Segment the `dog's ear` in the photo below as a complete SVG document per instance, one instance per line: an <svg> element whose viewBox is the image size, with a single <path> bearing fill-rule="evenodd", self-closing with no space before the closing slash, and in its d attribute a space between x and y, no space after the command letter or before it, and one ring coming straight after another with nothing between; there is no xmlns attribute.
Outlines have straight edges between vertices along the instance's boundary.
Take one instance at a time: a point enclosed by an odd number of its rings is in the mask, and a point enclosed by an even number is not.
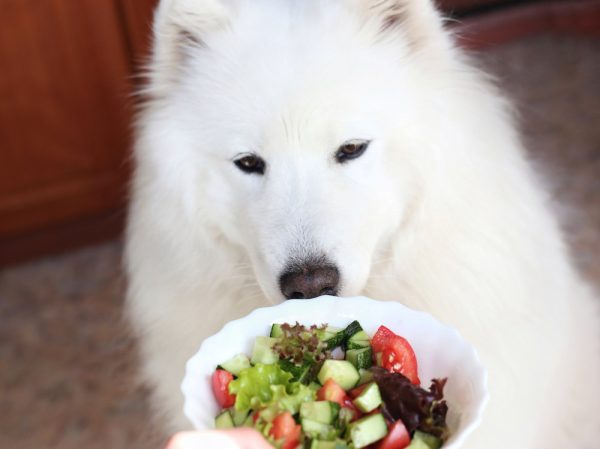
<svg viewBox="0 0 600 449"><path fill-rule="evenodd" d="M408 40L410 46L417 49L429 46L443 44L448 41L443 29L443 21L432 0L346 0L351 7L361 15L364 19L376 27L376 32L382 35L386 35L390 33L402 33Z"/></svg>
<svg viewBox="0 0 600 449"><path fill-rule="evenodd" d="M231 13L231 0L161 0L155 12L153 31L154 38L151 65L151 75L152 87L155 92L167 87L176 80L179 72L191 47L205 45L204 38L207 34L226 25Z"/></svg>

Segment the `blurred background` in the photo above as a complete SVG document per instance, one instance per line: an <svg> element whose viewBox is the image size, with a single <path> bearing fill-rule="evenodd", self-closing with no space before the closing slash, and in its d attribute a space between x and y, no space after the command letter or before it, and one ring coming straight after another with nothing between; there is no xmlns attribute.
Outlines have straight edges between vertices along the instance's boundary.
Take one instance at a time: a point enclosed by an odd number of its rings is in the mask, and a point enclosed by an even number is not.
<svg viewBox="0 0 600 449"><path fill-rule="evenodd" d="M0 448L112 448L160 448L166 437L152 424L146 390L135 382L135 344L121 318L124 284L120 263L130 164L129 157L135 88L143 81L136 74L148 51L152 11L157 0L0 0ZM548 176L550 188L560 205L569 241L580 269L596 286L600 286L600 0L513 1L499 0L439 0L439 6L449 15L459 43L470 51L478 64L496 77L498 83L517 106L519 121L532 159Z"/></svg>

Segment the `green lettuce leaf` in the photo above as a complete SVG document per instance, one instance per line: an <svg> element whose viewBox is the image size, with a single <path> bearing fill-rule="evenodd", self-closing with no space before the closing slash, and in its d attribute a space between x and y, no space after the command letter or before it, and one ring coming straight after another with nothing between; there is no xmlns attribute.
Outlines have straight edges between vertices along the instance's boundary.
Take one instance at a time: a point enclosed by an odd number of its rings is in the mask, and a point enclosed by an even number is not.
<svg viewBox="0 0 600 449"><path fill-rule="evenodd" d="M279 408L283 411L287 410L294 414L298 413L301 403L309 401L314 401L316 398L316 391L310 387L299 383L293 383L291 386L292 392L278 399Z"/></svg>
<svg viewBox="0 0 600 449"><path fill-rule="evenodd" d="M266 365L258 364L250 368L243 370L237 379L231 382L229 386L229 392L236 395L235 410L244 411L261 409L275 404L280 411L287 410L293 414L298 412L301 403L315 398L316 394L314 389L296 382L290 382L292 375L280 368L278 364Z"/></svg>

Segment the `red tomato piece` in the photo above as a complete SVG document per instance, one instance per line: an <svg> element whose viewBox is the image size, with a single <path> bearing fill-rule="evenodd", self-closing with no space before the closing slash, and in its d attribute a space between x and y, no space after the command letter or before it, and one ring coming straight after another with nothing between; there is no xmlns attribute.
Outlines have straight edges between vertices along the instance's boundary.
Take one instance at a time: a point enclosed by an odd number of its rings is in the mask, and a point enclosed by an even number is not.
<svg viewBox="0 0 600 449"><path fill-rule="evenodd" d="M408 341L401 337L398 336L388 343L388 347L384 349L382 359L384 368L393 373L400 373L407 377L413 384L420 385L420 380L418 376L418 367L416 357L414 352Z"/></svg>
<svg viewBox="0 0 600 449"><path fill-rule="evenodd" d="M282 449L294 449L300 444L301 434L301 425L297 424L292 431L288 436L287 441L282 445Z"/></svg>
<svg viewBox="0 0 600 449"><path fill-rule="evenodd" d="M418 366L416 357L414 351L408 341L384 326L380 326L374 336L371 342L374 353L382 352L382 364L385 369L391 372L401 373L409 379L413 384L420 385L420 381L418 375Z"/></svg>
<svg viewBox="0 0 600 449"><path fill-rule="evenodd" d="M396 336L396 334L385 326L381 325L376 332L373 337L371 341L371 345L374 353L382 352L387 343L390 338Z"/></svg>
<svg viewBox="0 0 600 449"><path fill-rule="evenodd" d="M344 406L344 401L347 397L346 393L341 386L331 379L328 379L322 387L318 390L317 395L317 399L321 401L325 400L335 402L341 405L339 406Z"/></svg>
<svg viewBox="0 0 600 449"><path fill-rule="evenodd" d="M290 412L284 412L274 417L271 428L268 434L281 443L281 449L295 449L298 445L300 441L301 431L301 426L296 424Z"/></svg>
<svg viewBox="0 0 600 449"><path fill-rule="evenodd" d="M233 375L227 371L220 369L216 369L212 376L212 385L213 391L215 398L219 404L223 408L228 408L234 405L236 397L229 393L229 384L233 379Z"/></svg>
<svg viewBox="0 0 600 449"><path fill-rule="evenodd" d="M407 447L410 443L410 436L404 424L399 419L392 424L386 437L382 440L376 445L376 449L403 449Z"/></svg>

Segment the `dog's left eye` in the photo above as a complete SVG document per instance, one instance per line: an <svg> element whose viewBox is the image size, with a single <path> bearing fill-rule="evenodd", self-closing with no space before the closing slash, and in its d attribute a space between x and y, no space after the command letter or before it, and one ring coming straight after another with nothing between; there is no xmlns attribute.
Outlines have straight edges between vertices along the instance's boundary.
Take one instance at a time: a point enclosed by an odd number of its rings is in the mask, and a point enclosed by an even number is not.
<svg viewBox="0 0 600 449"><path fill-rule="evenodd" d="M246 154L237 158L233 161L236 166L241 170L246 173L263 175L265 171L266 164L264 160L260 157L254 154Z"/></svg>
<svg viewBox="0 0 600 449"><path fill-rule="evenodd" d="M343 163L349 160L355 159L361 156L365 152L369 145L371 141L365 140L354 139L344 142L335 153L336 162Z"/></svg>

